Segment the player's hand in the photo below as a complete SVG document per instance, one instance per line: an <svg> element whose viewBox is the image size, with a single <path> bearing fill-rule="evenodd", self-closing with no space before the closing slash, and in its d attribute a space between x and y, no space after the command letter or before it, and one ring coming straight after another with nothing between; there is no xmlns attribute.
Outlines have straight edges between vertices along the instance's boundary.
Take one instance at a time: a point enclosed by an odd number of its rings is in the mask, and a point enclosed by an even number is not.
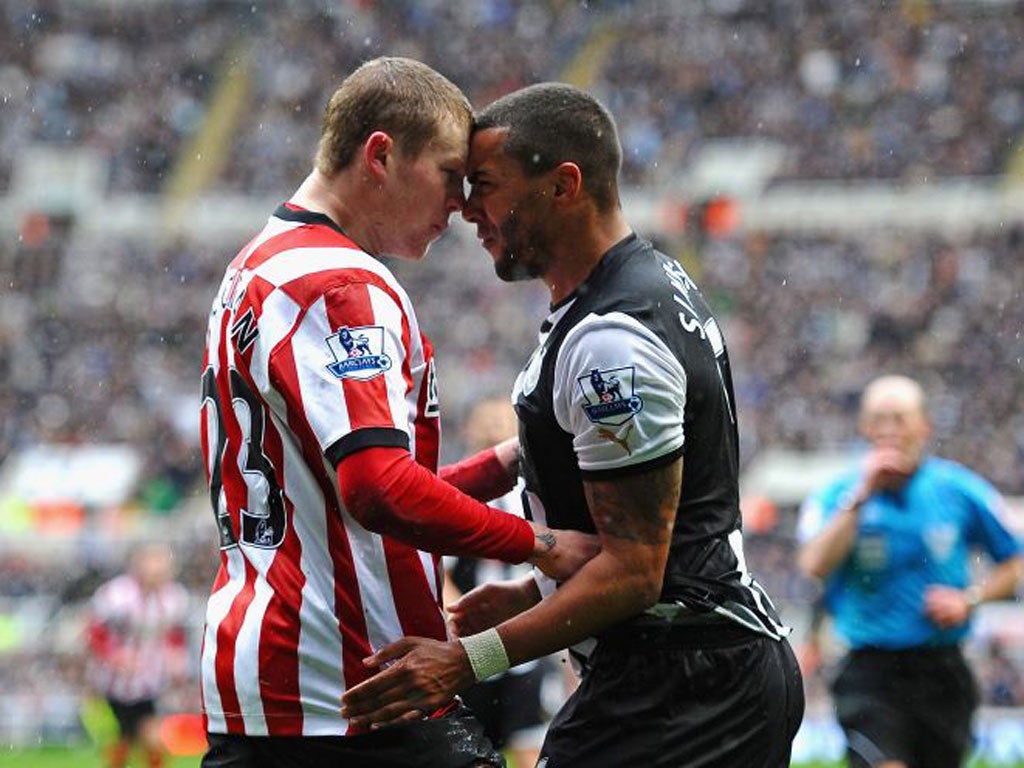
<svg viewBox="0 0 1024 768"><path fill-rule="evenodd" d="M379 670L373 677L346 691L342 699L342 716L348 718L353 728L381 727L421 718L450 701L458 693L470 687L476 680L465 650L460 642L444 642L418 637L407 637L385 647L363 661L366 666Z"/></svg>
<svg viewBox="0 0 1024 768"><path fill-rule="evenodd" d="M518 437L511 437L494 446L495 454L502 466L511 477L516 477L519 471L520 459L520 446Z"/></svg>
<svg viewBox="0 0 1024 768"><path fill-rule="evenodd" d="M943 629L956 627L965 623L970 616L972 609L971 603L966 592L956 588L938 585L931 585L925 590L924 603L925 613L929 620L938 627Z"/></svg>
<svg viewBox="0 0 1024 768"><path fill-rule="evenodd" d="M530 608L540 600L540 591L531 575L517 581L490 582L480 585L446 607L450 626L457 637L463 637L489 629Z"/></svg>
<svg viewBox="0 0 1024 768"><path fill-rule="evenodd" d="M862 483L863 491L862 495L866 497L878 491L899 489L916 469L915 463L897 448L881 446L873 449L869 454L865 462Z"/></svg>
<svg viewBox="0 0 1024 768"><path fill-rule="evenodd" d="M600 541L598 536L571 530L549 529L532 522L535 533L535 546L529 562L539 568L544 574L557 581L565 581L600 551Z"/></svg>

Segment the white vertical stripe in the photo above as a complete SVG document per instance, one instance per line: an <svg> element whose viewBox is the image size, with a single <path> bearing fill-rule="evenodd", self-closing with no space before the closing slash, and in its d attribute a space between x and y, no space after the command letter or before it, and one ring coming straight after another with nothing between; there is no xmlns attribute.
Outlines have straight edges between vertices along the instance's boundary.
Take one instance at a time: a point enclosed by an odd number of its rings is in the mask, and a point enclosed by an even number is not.
<svg viewBox="0 0 1024 768"><path fill-rule="evenodd" d="M298 446L291 440L285 426L275 417L275 424L282 436L284 478L289 497L294 504L293 529L301 545L300 568L305 577L299 610L300 634L298 640L298 682L300 699L305 715L330 713L337 717L340 699L344 689L341 665L342 653L342 639L336 616L334 566L328 547L325 501L319 486L305 463Z"/></svg>
<svg viewBox="0 0 1024 768"><path fill-rule="evenodd" d="M242 556L236 547L226 550L229 580L219 589L211 594L207 606L204 644L202 658L202 669L204 705L209 721L210 732L227 733L227 724L223 711L223 706L216 678L217 631L221 623L227 615L233 602L245 585L245 568Z"/></svg>
<svg viewBox="0 0 1024 768"><path fill-rule="evenodd" d="M237 636L234 669L236 691L247 735L268 735L260 691L259 645L262 626L273 591L265 579L274 559L277 550L268 550L241 544L246 558L257 572L254 582L254 596L247 609Z"/></svg>
<svg viewBox="0 0 1024 768"><path fill-rule="evenodd" d="M253 347L249 371L257 388L261 393L265 393L270 389L269 370L269 360L271 352L292 329L300 313L300 307L284 292L276 290L266 296L261 306L261 313L257 323L258 335Z"/></svg>
<svg viewBox="0 0 1024 768"><path fill-rule="evenodd" d="M390 584L381 536L364 528L344 509L342 514L352 553L362 605L367 624L368 639L373 652L403 636Z"/></svg>
<svg viewBox="0 0 1024 768"><path fill-rule="evenodd" d="M345 402L342 382L326 368L333 361L326 340L331 334L326 311L325 301L322 297L309 307L291 341L299 387L305 416L321 447L325 448L351 431L351 424Z"/></svg>
<svg viewBox="0 0 1024 768"><path fill-rule="evenodd" d="M439 597L437 593L437 575L433 557L430 553L422 551L418 551L419 556L425 577L435 601L437 601Z"/></svg>
<svg viewBox="0 0 1024 768"><path fill-rule="evenodd" d="M403 366L415 362L413 349L419 349L419 378L424 366L420 335L411 336L409 346L405 347L401 336L403 329L403 310L392 298L378 287L369 285L368 293L375 323L385 328L385 347L392 356L393 363L391 369L384 373L387 386L388 407L395 427L408 430L411 450L414 455L415 430L408 427L416 422L418 389L415 385L417 378L415 370L412 377L414 385L409 389L403 373ZM410 322L410 329L416 324Z"/></svg>

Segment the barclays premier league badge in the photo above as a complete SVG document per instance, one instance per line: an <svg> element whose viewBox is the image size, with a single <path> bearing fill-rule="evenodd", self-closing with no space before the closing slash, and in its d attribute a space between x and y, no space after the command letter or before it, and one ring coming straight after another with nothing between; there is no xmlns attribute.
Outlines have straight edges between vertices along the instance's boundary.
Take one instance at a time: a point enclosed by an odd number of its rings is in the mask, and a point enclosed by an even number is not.
<svg viewBox="0 0 1024 768"><path fill-rule="evenodd" d="M604 370L594 369L588 374L578 377L577 381L587 404L583 405L583 409L591 422L614 426L622 425L642 409L643 401L634 391L634 366L626 367Z"/></svg>
<svg viewBox="0 0 1024 768"><path fill-rule="evenodd" d="M333 375L340 379L369 380L390 369L392 365L391 359L384 351L384 327L378 326L346 327L324 339L336 361L325 366Z"/></svg>

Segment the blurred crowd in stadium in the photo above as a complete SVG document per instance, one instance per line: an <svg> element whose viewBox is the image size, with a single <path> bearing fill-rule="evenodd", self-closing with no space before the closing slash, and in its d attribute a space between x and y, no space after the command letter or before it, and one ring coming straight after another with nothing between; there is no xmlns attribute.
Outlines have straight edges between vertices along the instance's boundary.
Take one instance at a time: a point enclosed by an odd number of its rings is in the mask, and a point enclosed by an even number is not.
<svg viewBox="0 0 1024 768"><path fill-rule="evenodd" d="M906 2L876 3L716 0L698 3L557 0L273 2L80 2L69 0L9 0L0 6L0 196L9 187L21 149L33 143L99 149L109 161L109 192L159 193L169 180L230 62L251 61L247 110L213 190L284 196L307 172L324 95L363 59L382 53L414 56L440 69L479 103L533 81L563 77L568 66L586 67L591 90L609 106L622 128L625 185L666 189L704 139L771 138L790 151L780 178L925 180L1008 172L1024 121L1024 10L998 4ZM1024 228L954 235L888 231L828 236L749 232L723 238L670 237L661 248L684 257L722 322L733 356L744 461L773 446L806 449L850 445L858 394L866 381L885 369L912 372L930 394L938 451L975 468L1006 494L1024 495L1024 343L1020 317ZM242 242L81 238L70 221L27 218L17 239L0 239L0 466L21 447L41 443L129 442L145 457L136 504L166 518L204 493L197 430L198 380L206 313L225 261ZM449 461L460 454L457 424L477 399L506 392L532 345L547 303L543 287L498 284L476 243L457 231L446 236L422 265L394 265L438 351ZM35 594L46 617L76 623L75 605L120 564L90 540L59 561L12 553L0 558L0 606ZM0 626L0 723L52 708L42 722L59 723L76 697L81 673L69 657L38 654L7 644ZM789 601L809 601L813 589L794 572L790 523L750 541L750 565L772 594ZM201 601L214 573L214 526L205 518L178 546L180 572ZM988 703L1024 706L1024 682L1015 661L996 645L984 653L979 672ZM180 705L195 706L196 697L182 691Z"/></svg>

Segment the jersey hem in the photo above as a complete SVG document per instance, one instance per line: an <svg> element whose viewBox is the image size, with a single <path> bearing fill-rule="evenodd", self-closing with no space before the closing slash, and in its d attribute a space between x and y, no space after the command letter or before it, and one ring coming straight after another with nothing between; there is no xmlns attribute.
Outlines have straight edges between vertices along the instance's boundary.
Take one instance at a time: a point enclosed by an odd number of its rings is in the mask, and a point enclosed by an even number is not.
<svg viewBox="0 0 1024 768"><path fill-rule="evenodd" d="M607 468L584 469L580 467L580 475L586 479L609 479L629 476L665 466L670 464L682 455L684 451L684 445L680 445L668 453L639 463Z"/></svg>

